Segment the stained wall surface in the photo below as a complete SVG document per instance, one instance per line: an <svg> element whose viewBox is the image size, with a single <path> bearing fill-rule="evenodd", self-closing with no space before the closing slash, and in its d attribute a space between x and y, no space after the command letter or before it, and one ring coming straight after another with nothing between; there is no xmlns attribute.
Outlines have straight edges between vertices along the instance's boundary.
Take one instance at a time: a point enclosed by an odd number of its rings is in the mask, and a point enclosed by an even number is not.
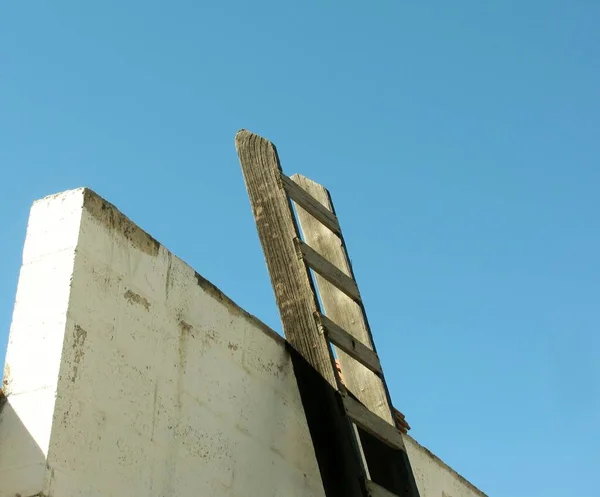
<svg viewBox="0 0 600 497"><path fill-rule="evenodd" d="M210 495L219 497L324 496L323 488L291 364L283 339L229 300L226 296L90 189L77 189L35 202L30 217L10 336L3 382L6 398L0 401L0 497L31 496L80 497L141 496L157 497ZM470 497L482 494L407 436L407 446L423 497Z"/></svg>

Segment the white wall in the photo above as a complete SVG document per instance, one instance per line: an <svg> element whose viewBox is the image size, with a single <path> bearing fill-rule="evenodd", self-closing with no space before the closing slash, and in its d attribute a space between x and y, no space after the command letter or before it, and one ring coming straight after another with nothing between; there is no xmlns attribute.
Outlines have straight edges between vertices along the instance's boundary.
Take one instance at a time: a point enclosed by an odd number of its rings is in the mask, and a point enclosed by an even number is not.
<svg viewBox="0 0 600 497"><path fill-rule="evenodd" d="M29 496L42 492L46 496L64 497L279 496L323 496L322 484L291 365L281 338L241 309L190 268L90 190L75 190L41 200L32 207L6 363L5 386L9 399L0 413L0 497ZM479 496L447 467L431 458L409 438L407 444L423 497Z"/></svg>
<svg viewBox="0 0 600 497"><path fill-rule="evenodd" d="M82 192L69 192L34 203L31 211L15 303L4 372L3 387L9 399L0 412L0 496L31 495L41 490L46 472L45 466L50 447L50 437L55 407L55 394L58 386L60 361L69 300L70 279L72 275L81 215Z"/></svg>
<svg viewBox="0 0 600 497"><path fill-rule="evenodd" d="M31 495L40 491L61 497L127 495L142 496L228 496L323 495L317 466L291 366L280 338L243 312L205 280L89 190L78 190L40 201L33 208L7 358L9 405L3 410L0 428L0 496ZM19 450L28 431L39 450ZM26 426L15 431L18 422Z"/></svg>
<svg viewBox="0 0 600 497"><path fill-rule="evenodd" d="M485 494L478 489L463 477L457 473L426 448L422 446L410 436L404 436L407 451L415 476L421 497L486 497Z"/></svg>

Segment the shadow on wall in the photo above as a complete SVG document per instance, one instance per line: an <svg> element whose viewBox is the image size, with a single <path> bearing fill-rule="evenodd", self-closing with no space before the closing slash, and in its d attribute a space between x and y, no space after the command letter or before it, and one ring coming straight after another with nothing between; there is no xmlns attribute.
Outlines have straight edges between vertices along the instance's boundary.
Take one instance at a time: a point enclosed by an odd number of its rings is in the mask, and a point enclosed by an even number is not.
<svg viewBox="0 0 600 497"><path fill-rule="evenodd" d="M19 495L24 497L38 494L43 488L44 480L45 456L40 448L17 414L21 400L19 395L13 396L7 396L0 389L0 497L12 497Z"/></svg>

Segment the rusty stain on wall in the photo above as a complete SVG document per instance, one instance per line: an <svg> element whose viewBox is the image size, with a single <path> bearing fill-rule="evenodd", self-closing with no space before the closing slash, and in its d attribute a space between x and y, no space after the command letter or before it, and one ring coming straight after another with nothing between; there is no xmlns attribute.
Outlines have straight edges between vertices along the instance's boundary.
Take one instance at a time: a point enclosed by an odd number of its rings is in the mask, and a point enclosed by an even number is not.
<svg viewBox="0 0 600 497"><path fill-rule="evenodd" d="M7 401L7 397L5 394L3 389L0 389L0 413L1 413Z"/></svg>
<svg viewBox="0 0 600 497"><path fill-rule="evenodd" d="M73 343L72 347L74 351L74 359L72 371L72 376L71 381L74 383L77 377L79 366L85 354L85 349L84 347L87 336L87 331L80 326L75 324L74 328L73 339Z"/></svg>
<svg viewBox="0 0 600 497"><path fill-rule="evenodd" d="M186 360L186 342L188 337L190 336L194 339L194 336L192 332L193 328L191 325L183 320L179 320L179 325L180 330L179 337L179 345L178 349L179 355L179 374L178 379L182 375L185 368Z"/></svg>
<svg viewBox="0 0 600 497"><path fill-rule="evenodd" d="M152 256L157 256L160 245L159 242L136 225L113 205L103 199L91 189L85 189L84 194L84 207L95 219L110 230L121 234L136 248Z"/></svg>
<svg viewBox="0 0 600 497"><path fill-rule="evenodd" d="M126 299L131 303L135 303L141 305L145 308L146 311L148 311L150 307L150 302L146 298L139 295L130 290L127 290L124 295L125 300Z"/></svg>
<svg viewBox="0 0 600 497"><path fill-rule="evenodd" d="M0 389L7 394L8 394L9 387L11 375L11 372L9 364L5 364L3 379Z"/></svg>
<svg viewBox="0 0 600 497"><path fill-rule="evenodd" d="M169 251L167 255L168 259L165 286L165 294L168 298L172 283L171 281L172 263L172 255Z"/></svg>

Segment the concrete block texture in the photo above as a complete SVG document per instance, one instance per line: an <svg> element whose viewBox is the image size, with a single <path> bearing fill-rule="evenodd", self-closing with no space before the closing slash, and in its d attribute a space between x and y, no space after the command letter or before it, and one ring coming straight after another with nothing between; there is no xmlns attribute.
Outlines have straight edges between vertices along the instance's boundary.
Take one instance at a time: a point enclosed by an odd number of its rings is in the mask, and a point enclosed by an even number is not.
<svg viewBox="0 0 600 497"><path fill-rule="evenodd" d="M36 201L31 210L8 346L0 407L0 497L199 497L325 497L290 358L282 338L241 308L102 198L89 189L77 189ZM405 439L422 497L474 497L484 495L409 437Z"/></svg>

